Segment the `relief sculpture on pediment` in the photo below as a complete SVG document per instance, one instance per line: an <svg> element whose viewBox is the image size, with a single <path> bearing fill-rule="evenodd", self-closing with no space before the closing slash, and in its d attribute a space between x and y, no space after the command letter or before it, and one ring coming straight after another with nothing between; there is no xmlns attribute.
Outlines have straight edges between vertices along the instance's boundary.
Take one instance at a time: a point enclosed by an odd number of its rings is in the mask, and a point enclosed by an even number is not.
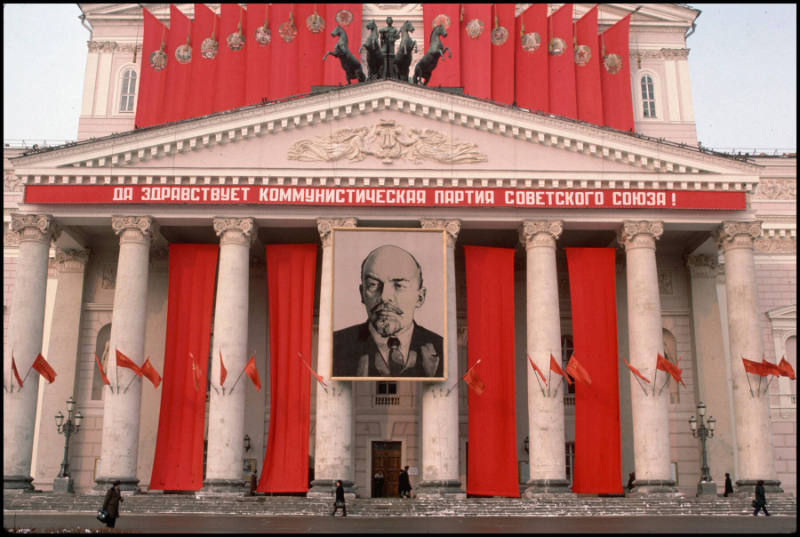
<svg viewBox="0 0 800 537"><path fill-rule="evenodd" d="M291 160L332 162L344 159L359 163L369 156L377 157L385 164L392 164L398 159L405 159L417 164L425 160L431 160L444 164L469 164L487 161L487 155L476 150L476 144L456 141L441 133L430 129L406 128L397 124L394 120L382 120L370 127L347 128L338 130L327 136L321 136L296 142L289 149L287 157Z"/></svg>

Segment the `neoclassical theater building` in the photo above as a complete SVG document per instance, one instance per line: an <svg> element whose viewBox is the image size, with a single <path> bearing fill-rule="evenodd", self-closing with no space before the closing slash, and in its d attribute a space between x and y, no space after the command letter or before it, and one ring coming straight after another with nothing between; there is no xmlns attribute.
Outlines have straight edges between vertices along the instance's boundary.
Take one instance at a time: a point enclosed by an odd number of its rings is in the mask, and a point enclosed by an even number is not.
<svg viewBox="0 0 800 537"><path fill-rule="evenodd" d="M634 494L697 494L705 451L689 425L701 400L716 426L706 444L708 468L720 493L726 471L744 492L762 478L773 492L796 493L796 383L787 376L748 375L741 360L796 363L796 155L733 155L711 151L698 144L692 101L690 34L704 32L701 12L684 4L602 4L598 24L606 29L631 12L629 62L635 127L632 133L480 99L459 92L391 80L369 81L142 129L134 129L135 93L130 80L140 80L143 17L140 4L80 4L84 24L88 31L88 55L77 142L58 146L4 150L4 450L4 489L52 490L66 452L53 418L71 396L83 417L79 431L71 435L67 462L77 492L99 491L118 478L126 490L149 491L169 366L164 359L168 332L170 244L211 244L219 246L205 390L202 491L237 489L253 473L260 477L270 434L270 317L266 247L276 244L313 244L316 248L310 365L326 385L309 374L310 414L308 441L309 494L330 494L331 482L340 478L359 498L375 496L373 476L380 469L386 477L385 495L395 495L399 470L408 465L412 488L420 495L467 494L469 461L483 457L468 447L471 389L461 378L467 372L469 344L465 249L474 246L513 249L513 384L515 473L521 495L571 492L577 453L593 446L576 444L576 392L587 387L564 384L558 397L545 397L532 361L553 381L549 354L564 368L575 349L567 248L614 248L616 307L619 493L635 471ZM364 229L440 231L444 250L442 277L427 280L429 302L435 291L445 305L441 327L447 364L445 381L331 380L337 273L333 269L337 232ZM423 27L423 4L363 4L362 23L391 17ZM122 349L139 366L147 359L165 379L159 387L113 364L113 349ZM242 375L232 393L218 392L222 348L229 379L235 380L253 355L262 389ZM51 384L29 368L40 351L58 375ZM681 385L655 367L658 353L683 370ZM168 22L168 4L145 4L158 19ZM114 390L104 385L95 358L101 358ZM656 388L636 377L625 361L650 380L658 373ZM575 21L595 5L574 3ZM12 371L12 355L25 384L20 389ZM176 5L191 17L194 5Z"/></svg>

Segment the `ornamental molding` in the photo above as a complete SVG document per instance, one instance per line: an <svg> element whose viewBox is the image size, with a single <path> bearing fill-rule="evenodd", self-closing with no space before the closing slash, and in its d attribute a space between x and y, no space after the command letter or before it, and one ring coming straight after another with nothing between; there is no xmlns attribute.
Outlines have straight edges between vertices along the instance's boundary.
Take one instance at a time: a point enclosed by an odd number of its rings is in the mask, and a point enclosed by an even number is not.
<svg viewBox="0 0 800 537"><path fill-rule="evenodd" d="M288 160L336 162L343 159L352 162L360 162L371 156L379 159L385 164L392 164L400 158L418 165L427 159L444 164L470 164L488 161L486 154L478 152L474 143L459 142L446 135L431 129L408 128L397 124L394 120L381 119L371 127L346 128L338 130L329 135L297 141L288 149Z"/></svg>
<svg viewBox="0 0 800 537"><path fill-rule="evenodd" d="M781 236L768 237L763 236L754 240L753 248L756 253L777 254L796 254L796 238L789 236L779 237Z"/></svg>
<svg viewBox="0 0 800 537"><path fill-rule="evenodd" d="M9 229L11 233L16 235L17 244L23 241L35 241L49 244L51 240L55 241L60 234L60 229L51 215L43 215L11 213L11 221L9 224Z"/></svg>
<svg viewBox="0 0 800 537"><path fill-rule="evenodd" d="M453 248L454 246L461 228L461 220L455 219L446 220L444 219L429 219L425 218L420 220L420 224L422 229L444 230L446 233L448 248Z"/></svg>
<svg viewBox="0 0 800 537"><path fill-rule="evenodd" d="M323 247L327 247L332 245L332 231L337 228L355 229L357 225L357 219L354 217L348 217L344 218L317 218L317 226L321 241Z"/></svg>
<svg viewBox="0 0 800 537"><path fill-rule="evenodd" d="M782 180L784 179L761 179L753 194L753 198L757 199L778 200L796 200L796 181L792 179Z"/></svg>
<svg viewBox="0 0 800 537"><path fill-rule="evenodd" d="M719 273L719 263L716 257L703 254L698 255L691 255L686 257L686 265L689 270L692 277L711 278L715 278Z"/></svg>
<svg viewBox="0 0 800 537"><path fill-rule="evenodd" d="M627 250L640 247L655 248L655 241L658 240L663 233L663 223L659 221L624 221L622 225L617 231L617 242Z"/></svg>
<svg viewBox="0 0 800 537"><path fill-rule="evenodd" d="M216 235L220 237L220 245L227 245L229 244L251 246L255 240L256 236L253 232L255 228L255 220L251 217L244 218L228 217L215 217L213 220L213 227Z"/></svg>
<svg viewBox="0 0 800 537"><path fill-rule="evenodd" d="M117 235L120 235L120 243L132 242L137 243L149 243L158 231L158 225L151 216L116 216L112 215L112 228Z"/></svg>
<svg viewBox="0 0 800 537"><path fill-rule="evenodd" d="M688 58L690 49L684 48L678 49L663 48L655 50L630 50L630 57L636 59L648 60L651 59L665 59L669 60L676 59L683 59Z"/></svg>
<svg viewBox="0 0 800 537"><path fill-rule="evenodd" d="M23 190L23 184L20 178L16 174L10 173L4 174L4 185L3 192L19 192Z"/></svg>
<svg viewBox="0 0 800 537"><path fill-rule="evenodd" d="M563 230L563 221L559 220L543 220L541 221L524 221L520 227L519 233L520 237L520 242L527 248L538 247L543 246L555 248L555 242L560 236Z"/></svg>
<svg viewBox="0 0 800 537"><path fill-rule="evenodd" d="M90 249L67 249L57 248L55 258L56 270L61 273L83 273L91 255Z"/></svg>
<svg viewBox="0 0 800 537"><path fill-rule="evenodd" d="M753 248L755 240L762 236L762 221L757 221L745 222L725 221L713 231L713 236L718 248L724 251L736 248Z"/></svg>

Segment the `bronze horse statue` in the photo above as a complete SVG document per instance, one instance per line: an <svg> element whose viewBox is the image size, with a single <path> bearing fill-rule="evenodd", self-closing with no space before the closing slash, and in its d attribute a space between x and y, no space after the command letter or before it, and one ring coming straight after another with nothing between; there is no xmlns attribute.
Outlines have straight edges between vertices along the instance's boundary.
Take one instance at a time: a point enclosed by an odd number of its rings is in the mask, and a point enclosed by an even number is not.
<svg viewBox="0 0 800 537"><path fill-rule="evenodd" d="M412 58L412 52L418 51L416 43L409 33L414 31L414 26L407 20L400 29L401 37L395 59L395 63L398 79L408 83L409 76L409 69Z"/></svg>
<svg viewBox="0 0 800 537"><path fill-rule="evenodd" d="M350 85L352 79L356 79L360 82L364 82L366 78L360 63L348 48L348 40L346 32L342 27L337 25L331 34L334 37L338 36L338 41L333 50L326 53L323 57L323 62L329 54L339 58L341 66L345 73L348 85Z"/></svg>
<svg viewBox="0 0 800 537"><path fill-rule="evenodd" d="M362 46L360 50L366 49L367 55L368 79L371 80L382 78L382 73L384 62L384 56L379 41L376 23L373 20L365 26L370 31L369 35Z"/></svg>
<svg viewBox="0 0 800 537"><path fill-rule="evenodd" d="M437 65L440 57L443 57L445 51L447 51L451 59L452 55L450 49L442 44L440 37L447 37L446 31L442 25L437 25L431 32L430 40L430 45L427 52L418 62L415 68L413 79L413 84L418 84L421 79L424 79L424 85L428 85L432 72Z"/></svg>

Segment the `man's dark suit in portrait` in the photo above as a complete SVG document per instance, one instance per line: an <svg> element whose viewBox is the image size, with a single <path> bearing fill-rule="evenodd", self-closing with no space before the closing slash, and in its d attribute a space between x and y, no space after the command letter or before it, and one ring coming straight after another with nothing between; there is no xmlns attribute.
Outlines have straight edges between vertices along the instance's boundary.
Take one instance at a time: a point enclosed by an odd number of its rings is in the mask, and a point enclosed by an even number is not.
<svg viewBox="0 0 800 537"><path fill-rule="evenodd" d="M443 377L443 337L417 324L414 320L414 312L424 304L426 294L420 265L410 253L396 246L384 245L373 250L362 263L359 291L368 317L366 322L336 331L333 336L333 377Z"/></svg>

